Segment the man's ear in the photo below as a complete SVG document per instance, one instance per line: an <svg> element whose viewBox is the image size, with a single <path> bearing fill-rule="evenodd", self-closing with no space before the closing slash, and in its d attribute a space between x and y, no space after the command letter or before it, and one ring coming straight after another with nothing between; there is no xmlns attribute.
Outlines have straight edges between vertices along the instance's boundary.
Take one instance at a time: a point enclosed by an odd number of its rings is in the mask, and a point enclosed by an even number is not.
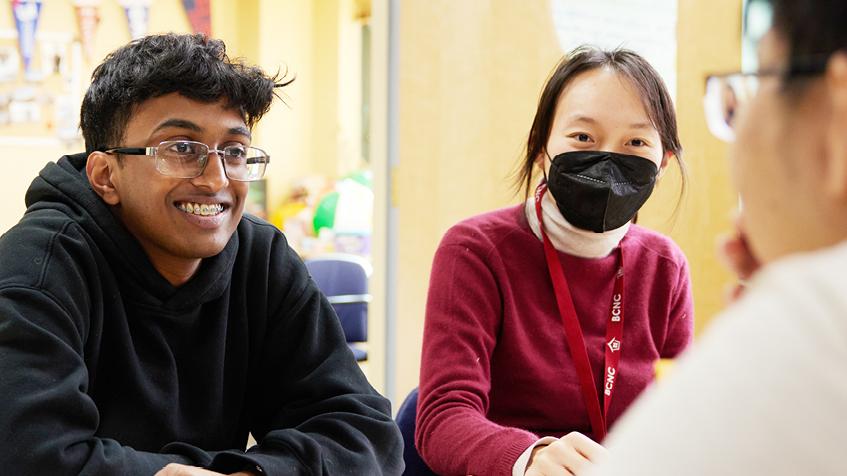
<svg viewBox="0 0 847 476"><path fill-rule="evenodd" d="M825 160L824 187L825 192L833 198L840 201L847 201L847 54L839 52L832 55L828 63L825 75L828 97L831 113L825 133L825 148L826 156Z"/></svg>
<svg viewBox="0 0 847 476"><path fill-rule="evenodd" d="M86 164L86 174L91 185L95 192L108 204L113 206L120 204L120 198L119 193L114 183L115 170L118 166L117 161L106 153L96 151L89 154Z"/></svg>

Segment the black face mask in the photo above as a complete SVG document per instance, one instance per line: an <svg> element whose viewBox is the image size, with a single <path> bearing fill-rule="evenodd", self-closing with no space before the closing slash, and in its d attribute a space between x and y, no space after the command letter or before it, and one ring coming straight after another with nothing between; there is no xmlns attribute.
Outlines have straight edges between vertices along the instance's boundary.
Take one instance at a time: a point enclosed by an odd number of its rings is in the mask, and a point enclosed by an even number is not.
<svg viewBox="0 0 847 476"><path fill-rule="evenodd" d="M653 161L638 156L599 151L574 151L560 154L553 158L547 179L549 191L553 196L561 213L568 222L579 228L599 233L619 228L629 222L652 193L659 169Z"/></svg>

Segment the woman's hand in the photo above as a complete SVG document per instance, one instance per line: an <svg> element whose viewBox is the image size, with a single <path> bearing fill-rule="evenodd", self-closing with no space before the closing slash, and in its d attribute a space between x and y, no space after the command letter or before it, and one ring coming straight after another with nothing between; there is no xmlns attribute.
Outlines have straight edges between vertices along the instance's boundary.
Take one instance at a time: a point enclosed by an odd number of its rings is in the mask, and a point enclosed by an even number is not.
<svg viewBox="0 0 847 476"><path fill-rule="evenodd" d="M720 238L718 245L718 256L727 268L734 273L739 278L739 282L732 285L727 291L727 301L731 303L738 299L742 294L747 281L760 267L760 263L754 256L745 237L743 230L737 221L735 232Z"/></svg>
<svg viewBox="0 0 847 476"><path fill-rule="evenodd" d="M583 434L576 432L571 432L551 444L534 448L524 476L578 476L592 465L597 463L607 456L606 449Z"/></svg>

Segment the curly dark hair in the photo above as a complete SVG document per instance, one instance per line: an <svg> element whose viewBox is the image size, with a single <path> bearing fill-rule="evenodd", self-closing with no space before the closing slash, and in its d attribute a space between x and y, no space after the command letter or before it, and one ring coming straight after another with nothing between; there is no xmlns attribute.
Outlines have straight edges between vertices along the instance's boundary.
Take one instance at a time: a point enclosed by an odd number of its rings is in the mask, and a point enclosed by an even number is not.
<svg viewBox="0 0 847 476"><path fill-rule="evenodd" d="M136 106L148 99L176 92L188 98L209 103L225 99L229 106L240 111L248 127L252 127L269 109L276 94L275 89L289 84L293 79L280 78L279 74L270 77L257 67L245 64L239 60L232 60L226 55L225 42L198 34L169 34L145 36L114 51L93 71L91 83L82 102L80 124L87 152L119 145L128 122Z"/></svg>

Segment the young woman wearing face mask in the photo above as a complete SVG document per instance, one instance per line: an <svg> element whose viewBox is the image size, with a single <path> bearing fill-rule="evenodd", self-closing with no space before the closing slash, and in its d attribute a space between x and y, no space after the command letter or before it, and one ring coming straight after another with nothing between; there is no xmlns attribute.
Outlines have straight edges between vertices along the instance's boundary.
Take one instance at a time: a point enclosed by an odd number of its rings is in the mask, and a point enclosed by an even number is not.
<svg viewBox="0 0 847 476"><path fill-rule="evenodd" d="M512 475L579 475L606 454L601 442L606 432L653 379L656 360L676 357L692 341L693 311L688 269L684 255L669 238L635 225L632 220L650 195L658 177L671 158L678 160L681 150L672 102L660 76L642 57L628 50L603 51L580 47L562 60L545 85L530 132L519 179L528 200L522 204L468 219L448 230L434 257L426 314L415 445L428 465L439 474Z"/></svg>

